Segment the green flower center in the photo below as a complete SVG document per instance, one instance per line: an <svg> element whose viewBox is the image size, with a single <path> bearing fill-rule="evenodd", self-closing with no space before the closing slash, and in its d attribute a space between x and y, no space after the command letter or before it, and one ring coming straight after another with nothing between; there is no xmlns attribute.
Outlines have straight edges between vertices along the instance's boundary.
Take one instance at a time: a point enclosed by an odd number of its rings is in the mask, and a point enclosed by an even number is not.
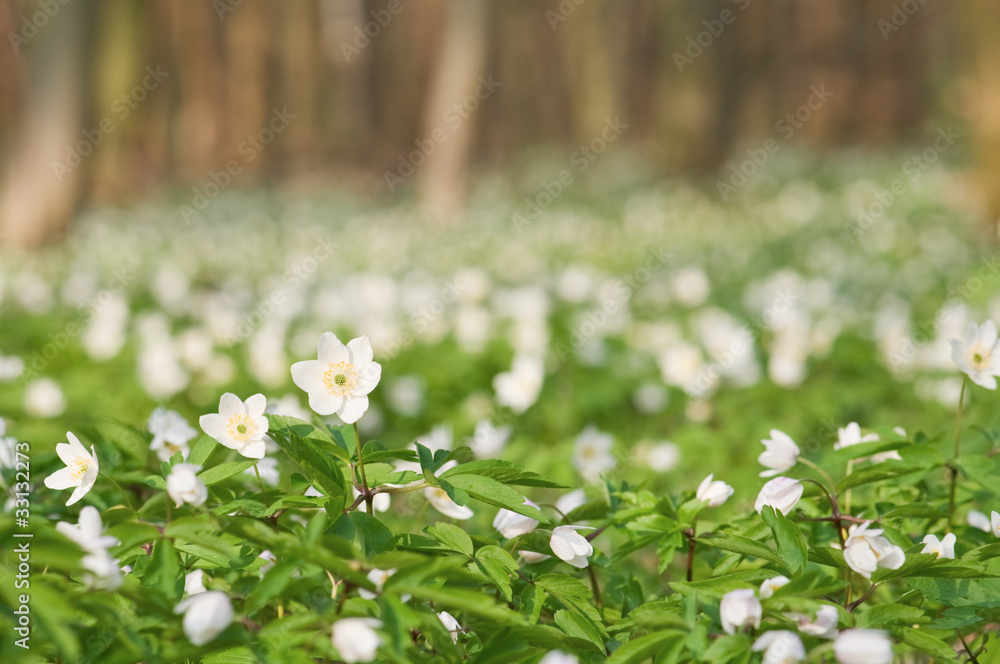
<svg viewBox="0 0 1000 664"><path fill-rule="evenodd" d="M346 375L342 373L338 373L334 378L335 385L341 386L345 385L347 381Z"/></svg>
<svg viewBox="0 0 1000 664"><path fill-rule="evenodd" d="M241 434L246 434L247 432L247 428L246 424L240 423L236 428L238 433Z"/></svg>

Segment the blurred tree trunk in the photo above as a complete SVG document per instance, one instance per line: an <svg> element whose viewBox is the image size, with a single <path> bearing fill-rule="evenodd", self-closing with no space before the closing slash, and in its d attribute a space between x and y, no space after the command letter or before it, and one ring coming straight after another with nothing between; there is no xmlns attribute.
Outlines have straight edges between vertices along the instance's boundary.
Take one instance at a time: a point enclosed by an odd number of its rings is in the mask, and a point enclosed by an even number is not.
<svg viewBox="0 0 1000 664"><path fill-rule="evenodd" d="M961 4L962 25L967 51L967 77L963 82L959 107L964 113L970 135L963 140L971 153L977 172L976 177L985 195L990 221L1000 233L1000 75L1000 41L997 37L997 32L1000 27L1000 4L983 2Z"/></svg>
<svg viewBox="0 0 1000 664"><path fill-rule="evenodd" d="M77 203L81 184L81 168L96 147L82 134L87 66L86 41L92 4L87 0L77 0L66 4L23 46L22 54L27 72L24 102L12 134L11 147L0 188L0 237L17 246L38 245L63 232L69 224ZM29 3L24 9L29 16L39 8Z"/></svg>
<svg viewBox="0 0 1000 664"><path fill-rule="evenodd" d="M447 223L453 219L463 200L473 141L475 120L479 108L492 93L484 82L483 66L486 50L489 0L449 0L442 44L439 51L430 94L423 113L423 129L420 141L430 141L435 145L418 171L418 190L422 204L434 220Z"/></svg>

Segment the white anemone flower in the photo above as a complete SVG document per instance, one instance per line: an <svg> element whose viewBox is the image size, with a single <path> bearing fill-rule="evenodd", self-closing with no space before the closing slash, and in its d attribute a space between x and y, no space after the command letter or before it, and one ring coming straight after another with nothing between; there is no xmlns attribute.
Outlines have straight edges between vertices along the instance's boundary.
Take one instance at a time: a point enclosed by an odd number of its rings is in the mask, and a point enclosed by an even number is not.
<svg viewBox="0 0 1000 664"><path fill-rule="evenodd" d="M617 461L611 452L614 441L611 435L600 431L594 425L588 425L577 438L574 447L573 463L584 479L590 482L597 482L604 473L613 469Z"/></svg>
<svg viewBox="0 0 1000 664"><path fill-rule="evenodd" d="M785 515L793 509L803 494L804 489L799 480L786 477L777 477L764 484L755 502L755 509L759 514L764 506L768 505Z"/></svg>
<svg viewBox="0 0 1000 664"><path fill-rule="evenodd" d="M310 407L321 416L335 414L348 425L357 422L369 407L368 394L374 390L381 377L381 366L373 360L373 349L368 337L364 336L350 340L346 346L331 332L321 334L317 349L319 359L296 362L291 368L293 382L307 393Z"/></svg>
<svg viewBox="0 0 1000 664"><path fill-rule="evenodd" d="M354 617L341 619L333 624L331 639L333 645L337 650L343 660L349 664L372 661L381 643L381 639L375 630L383 624L378 619Z"/></svg>
<svg viewBox="0 0 1000 664"><path fill-rule="evenodd" d="M255 394L243 402L234 393L224 393L220 400L219 412L200 416L199 424L205 432L225 447L236 450L245 457L259 460L265 456L266 447L265 440L268 429L268 422L264 414L267 399L261 394Z"/></svg>
<svg viewBox="0 0 1000 664"><path fill-rule="evenodd" d="M453 641L457 643L458 637L462 629L456 618L446 611L442 611L437 614L438 618L442 623L447 631L449 631L452 637Z"/></svg>
<svg viewBox="0 0 1000 664"><path fill-rule="evenodd" d="M67 506L74 504L84 497L94 485L99 472L99 464L93 444L89 454L86 449L72 432L67 432L68 443L60 443L56 445L56 452L66 467L55 472L44 480L44 485L51 489L60 490L75 487Z"/></svg>
<svg viewBox="0 0 1000 664"><path fill-rule="evenodd" d="M976 528L985 532L991 532L992 528L991 519L982 512L975 510L970 510L967 514L966 521L969 526Z"/></svg>
<svg viewBox="0 0 1000 664"><path fill-rule="evenodd" d="M708 507L716 507L721 505L736 491L733 487L722 481L713 481L714 474L709 474L701 483L698 488L696 494L697 499L708 503Z"/></svg>
<svg viewBox="0 0 1000 664"><path fill-rule="evenodd" d="M867 578L878 568L898 569L905 563L905 554L899 546L893 545L883 535L881 529L870 529L871 522L867 521L862 524L851 526L848 538L845 543L843 552L845 561L851 569Z"/></svg>
<svg viewBox="0 0 1000 664"><path fill-rule="evenodd" d="M964 340L950 339L952 350L952 358L963 372L976 384L992 390L997 388L996 376L1000 375L1000 356L995 354L998 337L997 327L993 321L989 320L979 326L975 322L970 322Z"/></svg>
<svg viewBox="0 0 1000 664"><path fill-rule="evenodd" d="M438 511L448 517L459 520L465 520L471 518L474 514L473 510L466 506L461 506L454 502L448 495L445 490L439 487L427 487L424 491L426 497L432 506Z"/></svg>
<svg viewBox="0 0 1000 664"><path fill-rule="evenodd" d="M501 508L498 512L493 522L493 526L498 530L503 537L509 539L532 532L539 525L538 521L530 517L516 513L506 509ZM538 505L525 497L524 503L538 509Z"/></svg>
<svg viewBox="0 0 1000 664"><path fill-rule="evenodd" d="M920 553L933 553L939 558L955 559L955 553L954 547L956 542L956 535L953 533L948 533L940 540L936 535L930 534L926 535L922 541L925 545Z"/></svg>
<svg viewBox="0 0 1000 664"><path fill-rule="evenodd" d="M159 459L164 462L168 461L176 452L180 451L185 461L190 453L188 442L197 435L197 431L189 424L185 418L175 411L157 407L150 416L146 427L153 437L149 448L156 452Z"/></svg>
<svg viewBox="0 0 1000 664"><path fill-rule="evenodd" d="M544 381L544 365L541 359L534 355L519 355L513 359L511 371L497 374L492 381L498 404L509 407L515 414L521 414L537 401Z"/></svg>
<svg viewBox="0 0 1000 664"><path fill-rule="evenodd" d="M851 422L846 427L838 428L838 440L834 445L834 450L838 450L858 444L870 442L875 442L880 440L878 434L874 433L870 433L862 436L859 424L855 422Z"/></svg>
<svg viewBox="0 0 1000 664"><path fill-rule="evenodd" d="M120 541L115 537L103 534L103 526L99 510L92 506L84 506L80 512L77 525L61 521L56 524L56 529L65 536L77 544L80 548L89 553L105 552L111 547L119 545Z"/></svg>
<svg viewBox="0 0 1000 664"><path fill-rule="evenodd" d="M178 463L172 467L166 481L166 488L168 495L174 502L176 507L186 504L196 507L203 505L207 501L208 491L206 486L196 474L201 470L201 466L187 463Z"/></svg>
<svg viewBox="0 0 1000 664"><path fill-rule="evenodd" d="M791 469L798 463L799 449L791 437L777 429L771 429L770 434L771 438L761 440L766 449L759 455L758 462L769 469L759 473L760 477L769 477L783 473Z"/></svg>
<svg viewBox="0 0 1000 664"><path fill-rule="evenodd" d="M184 593L188 595L193 595L207 591L204 585L204 569L195 569L185 575Z"/></svg>
<svg viewBox="0 0 1000 664"><path fill-rule="evenodd" d="M871 629L849 629L841 632L834 641L834 654L837 661L841 664L891 664L894 657L891 642L884 631Z"/></svg>
<svg viewBox="0 0 1000 664"><path fill-rule="evenodd" d="M202 646L212 641L233 622L233 609L229 598L223 591L205 591L193 595L177 604L174 610L175 614L184 613L183 626L185 634L193 645Z"/></svg>
<svg viewBox="0 0 1000 664"><path fill-rule="evenodd" d="M829 639L835 638L838 632L837 628L839 620L839 614L836 608L830 605L823 605L817 612L816 619L812 620L807 616L799 615L799 630L804 633L822 638Z"/></svg>
<svg viewBox="0 0 1000 664"><path fill-rule="evenodd" d="M777 576L764 580L761 584L758 592L760 599L767 599L773 596L774 592L785 585L790 582L790 578L783 576Z"/></svg>
<svg viewBox="0 0 1000 664"><path fill-rule="evenodd" d="M773 630L764 633L753 642L751 650L755 652L764 651L762 664L793 664L804 661L806 654L804 646L798 635L788 630Z"/></svg>
<svg viewBox="0 0 1000 664"><path fill-rule="evenodd" d="M753 590L749 589L736 589L725 594L722 598L720 605L720 617L723 628L726 633L731 635L746 626L751 626L755 629L759 628L762 615L762 607Z"/></svg>
<svg viewBox="0 0 1000 664"><path fill-rule="evenodd" d="M1000 514L996 511L991 511L991 527L993 532L995 536L1000 537Z"/></svg>
<svg viewBox="0 0 1000 664"><path fill-rule="evenodd" d="M583 569L589 565L588 557L593 554L593 546L585 537L579 534L577 530L593 528L585 526L575 526L569 525L554 527L550 540L550 547L555 555L562 560L575 567Z"/></svg>
<svg viewBox="0 0 1000 664"><path fill-rule="evenodd" d="M492 421L484 419L477 423L473 435L467 444L478 459L485 459L496 458L502 451L511 435L512 431L510 426L496 427Z"/></svg>

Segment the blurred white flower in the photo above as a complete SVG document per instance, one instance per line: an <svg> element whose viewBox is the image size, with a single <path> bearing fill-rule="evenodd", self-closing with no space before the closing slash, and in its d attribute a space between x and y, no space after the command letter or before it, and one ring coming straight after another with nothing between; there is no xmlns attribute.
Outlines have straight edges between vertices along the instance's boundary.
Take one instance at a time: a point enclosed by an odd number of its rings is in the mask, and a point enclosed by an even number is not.
<svg viewBox="0 0 1000 664"><path fill-rule="evenodd" d="M299 398L293 394L287 394L278 399L269 399L265 412L270 414L291 417L308 422L311 418L310 413L302 407Z"/></svg>
<svg viewBox="0 0 1000 664"><path fill-rule="evenodd" d="M765 505L768 505L785 515L794 508L803 494L804 489L799 480L786 477L777 477L764 484L755 502L755 509L759 514Z"/></svg>
<svg viewBox="0 0 1000 664"><path fill-rule="evenodd" d="M10 381L21 376L24 370L24 363L21 358L14 356L4 356L0 353L0 382Z"/></svg>
<svg viewBox="0 0 1000 664"><path fill-rule="evenodd" d="M258 471L262 481L269 486L277 486L280 480L280 466L277 458L264 456L256 465L257 470L251 467L242 472L244 475L256 477Z"/></svg>
<svg viewBox="0 0 1000 664"><path fill-rule="evenodd" d="M724 631L728 634L733 634L747 625L755 629L759 628L762 614L762 608L760 603L752 589L736 589L723 595L720 605L720 618Z"/></svg>
<svg viewBox="0 0 1000 664"><path fill-rule="evenodd" d="M550 540L550 548L557 557L571 565L578 568L586 568L589 564L588 557L593 554L594 549L589 541L576 530L591 529L590 527L569 525L554 527Z"/></svg>
<svg viewBox="0 0 1000 664"><path fill-rule="evenodd" d="M761 440L766 449L758 457L759 463L769 469L760 473L760 477L770 477L788 471L798 463L799 448L788 435L776 429L771 429L770 434L771 438Z"/></svg>
<svg viewBox="0 0 1000 664"><path fill-rule="evenodd" d="M206 592L203 580L204 580L204 570L199 568L187 573L185 577L184 593L188 595L194 595L199 593Z"/></svg>
<svg viewBox="0 0 1000 664"><path fill-rule="evenodd" d="M177 604L174 610L175 615L184 613L183 626L185 634L193 645L202 646L212 641L233 622L233 612L231 602L228 596L222 591L205 591L193 595Z"/></svg>
<svg viewBox="0 0 1000 664"><path fill-rule="evenodd" d="M294 383L308 394L310 407L320 415L330 415L335 413L345 422L349 424L357 422L369 407L368 394L377 386L381 377L381 366L373 360L373 349L367 336L352 339L346 346L331 332L326 332L321 335L317 348L318 359L299 362L292 365L291 370Z"/></svg>
<svg viewBox="0 0 1000 664"><path fill-rule="evenodd" d="M851 422L846 427L838 428L838 440L834 445L834 450L839 450L843 448L863 443L880 441L878 434L874 433L870 433L862 436L860 426L855 422Z"/></svg>
<svg viewBox="0 0 1000 664"><path fill-rule="evenodd" d="M681 456L680 449L675 443L664 441L655 444L644 450L645 463L653 471L659 473L664 473L669 471L676 467L680 460Z"/></svg>
<svg viewBox="0 0 1000 664"><path fill-rule="evenodd" d="M762 664L792 664L804 661L806 654L804 646L798 635L788 630L772 630L764 633L753 642L751 650L755 652L764 651Z"/></svg>
<svg viewBox="0 0 1000 664"><path fill-rule="evenodd" d="M81 560L81 566L91 574L84 574L84 582L94 588L104 590L115 590L121 586L123 580L121 570L118 566L119 560L112 558L105 549L86 553Z"/></svg>
<svg viewBox="0 0 1000 664"><path fill-rule="evenodd" d="M33 417L40 418L52 418L60 415L66 410L66 399L58 383L50 378L38 378L30 382L25 389L24 398L24 407L27 413Z"/></svg>
<svg viewBox="0 0 1000 664"><path fill-rule="evenodd" d="M175 411L169 410L162 407L157 407L150 416L146 427L153 437L149 447L156 452L159 459L164 462L168 461L176 452L180 451L185 461L190 453L188 442L197 435L197 431L189 424L185 418Z"/></svg>
<svg viewBox="0 0 1000 664"><path fill-rule="evenodd" d="M567 515L577 508L586 503L586 497L584 489L580 488L566 493L557 500L555 505L557 510L563 515Z"/></svg>
<svg viewBox="0 0 1000 664"><path fill-rule="evenodd" d="M187 463L178 463L173 466L166 480L166 488L168 495L174 502L176 507L186 504L196 507L203 505L206 501L208 496L207 488L201 479L197 477L197 472L201 470L201 466Z"/></svg>
<svg viewBox="0 0 1000 664"><path fill-rule="evenodd" d="M547 653L537 664L579 664L579 660L575 655L558 650L554 650Z"/></svg>
<svg viewBox="0 0 1000 664"><path fill-rule="evenodd" d="M268 550L265 550L260 553L258 557L266 562L258 569L258 574L262 577L275 566L277 562L277 558L275 554Z"/></svg>
<svg viewBox="0 0 1000 664"><path fill-rule="evenodd" d="M503 450L511 434L512 430L510 426L496 427L489 419L484 419L477 422L473 435L467 443L475 456L480 459L497 458Z"/></svg>
<svg viewBox="0 0 1000 664"><path fill-rule="evenodd" d="M425 382L421 376L401 376L391 382L385 392L386 398L391 408L400 414L409 417L416 417L424 408Z"/></svg>
<svg viewBox="0 0 1000 664"><path fill-rule="evenodd" d="M382 626L380 621L373 618L356 618L343 618L333 624L331 640L343 660L349 664L372 661L382 641L374 629Z"/></svg>
<svg viewBox="0 0 1000 664"><path fill-rule="evenodd" d="M713 481L714 473L708 475L701 483L698 488L696 494L696 498L704 502L708 502L708 507L716 507L722 505L735 491L733 487L722 481Z"/></svg>
<svg viewBox="0 0 1000 664"><path fill-rule="evenodd" d="M94 506L84 506L80 512L77 525L61 521L56 524L56 529L65 536L77 544L80 548L89 553L100 553L105 552L111 547L119 545L120 541L115 537L103 534L103 526L99 511Z"/></svg>
<svg viewBox="0 0 1000 664"><path fill-rule="evenodd" d="M956 535L953 533L948 533L940 540L936 535L930 534L926 535L921 542L925 545L920 553L933 553L939 558L955 559L955 553L954 547L956 542Z"/></svg>
<svg viewBox="0 0 1000 664"><path fill-rule="evenodd" d="M593 425L587 425L575 441L573 460L573 464L587 482L597 482L604 473L613 469L616 464L616 459L611 453L614 441L611 435L600 431Z"/></svg>
<svg viewBox="0 0 1000 664"><path fill-rule="evenodd" d="M95 484L99 471L99 464L93 444L89 453L72 432L67 432L67 439L69 443L60 443L56 445L56 452L66 467L55 472L44 480L45 486L51 489L60 490L76 487L66 506L74 504L84 497Z"/></svg>
<svg viewBox="0 0 1000 664"><path fill-rule="evenodd" d="M466 506L460 506L451 499L444 490L439 487L428 487L424 491L426 497L432 506L438 511L444 515L457 520L463 520L471 518L474 514L473 510Z"/></svg>
<svg viewBox="0 0 1000 664"><path fill-rule="evenodd" d="M892 644L886 634L882 630L864 629L849 629L841 632L834 641L834 654L839 664L892 664L893 658Z"/></svg>
<svg viewBox="0 0 1000 664"><path fill-rule="evenodd" d="M701 267L692 265L684 267L674 274L671 286L674 299L688 307L695 307L705 303L710 293L710 283L707 275Z"/></svg>
<svg viewBox="0 0 1000 664"><path fill-rule="evenodd" d="M226 447L232 449L249 458L260 459L264 457L266 449L265 440L268 429L268 422L264 414L266 399L261 393L248 397L245 403L234 394L226 392L221 398L219 412L200 416L199 422L202 429L210 436Z"/></svg>
<svg viewBox="0 0 1000 664"><path fill-rule="evenodd" d="M364 588L359 588L358 592L361 597L365 599L371 600L375 598L377 594L382 592L385 582L397 571L394 568L385 570L376 568L373 568L367 575L368 580L372 582L376 588L375 593ZM403 595L400 599L404 602L409 601L410 595Z"/></svg>
<svg viewBox="0 0 1000 664"><path fill-rule="evenodd" d="M493 385L498 403L509 408L517 414L522 413L535 403L540 393L544 378L544 365L539 357L532 355L518 355L513 359L511 371L496 375L493 380Z"/></svg>
<svg viewBox="0 0 1000 664"><path fill-rule="evenodd" d="M798 615L799 629L804 633L822 638L829 639L835 638L838 632L837 628L839 620L839 614L837 609L830 605L822 605L817 613L815 621L810 620L808 616Z"/></svg>
<svg viewBox="0 0 1000 664"><path fill-rule="evenodd" d="M777 576L764 580L761 584L759 590L759 595L760 599L767 599L773 596L774 592L788 583L791 580L784 576Z"/></svg>
<svg viewBox="0 0 1000 664"><path fill-rule="evenodd" d="M439 619L444 626L446 630L450 632L452 637L453 641L457 643L458 637L461 630L461 626L453 616L447 612L442 611L436 614Z"/></svg>
<svg viewBox="0 0 1000 664"><path fill-rule="evenodd" d="M869 529L871 522L867 521L862 524L854 524L849 531L849 536L844 545L844 558L849 567L866 578L870 578L871 574L878 568L898 569L905 563L905 554L899 546L893 545L882 535L882 529Z"/></svg>
<svg viewBox="0 0 1000 664"><path fill-rule="evenodd" d="M17 460L16 450L17 448L17 439L11 436L6 436L6 422L0 417L0 469L5 468L15 468Z"/></svg>
<svg viewBox="0 0 1000 664"><path fill-rule="evenodd" d="M996 511L991 511L991 527L993 532L995 536L1000 537L1000 514Z"/></svg>
<svg viewBox="0 0 1000 664"><path fill-rule="evenodd" d="M633 403L636 409L643 414L650 415L657 414L663 411L669 402L669 393L666 387L659 382L651 381L647 381L639 386L633 393L632 398Z"/></svg>
<svg viewBox="0 0 1000 664"><path fill-rule="evenodd" d="M997 387L996 376L1000 375L1000 356L995 354L998 337L997 327L992 320L988 320L980 326L973 322L969 323L964 340L950 339L950 343L952 347L952 358L962 371L975 383L985 388L993 390Z"/></svg>
<svg viewBox="0 0 1000 664"><path fill-rule="evenodd" d="M990 517L979 511L975 510L970 510L966 517L966 521L969 526L979 529L985 532L991 532L992 529Z"/></svg>
<svg viewBox="0 0 1000 664"><path fill-rule="evenodd" d="M497 514L493 521L493 527L497 529L503 537L509 539L526 534L534 530L539 524L538 520L501 508ZM538 505L525 497L524 503L537 509Z"/></svg>

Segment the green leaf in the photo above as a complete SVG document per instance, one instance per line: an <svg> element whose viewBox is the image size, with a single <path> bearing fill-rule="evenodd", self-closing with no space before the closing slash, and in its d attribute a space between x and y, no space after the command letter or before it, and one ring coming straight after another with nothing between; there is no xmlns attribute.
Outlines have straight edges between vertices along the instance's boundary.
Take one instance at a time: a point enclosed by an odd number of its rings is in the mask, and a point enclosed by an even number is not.
<svg viewBox="0 0 1000 664"><path fill-rule="evenodd" d="M765 560L789 569L784 560L774 551L764 544L743 536L735 535L715 535L709 538L696 538L697 542L720 549Z"/></svg>
<svg viewBox="0 0 1000 664"><path fill-rule="evenodd" d="M473 474L488 477L504 484L524 486L555 488L565 488L565 486L549 480L534 472L525 470L520 465L505 461L497 460L480 460L462 464L442 473L441 477L446 478L454 475Z"/></svg>
<svg viewBox="0 0 1000 664"><path fill-rule="evenodd" d="M439 522L425 528L425 532L431 537L436 540L449 549L462 554L471 558L473 555L473 544L469 535L460 527L444 522Z"/></svg>
<svg viewBox="0 0 1000 664"><path fill-rule="evenodd" d="M311 438L303 438L295 433L294 428L284 433L273 432L272 437L302 470L312 484L329 500L328 511L338 512L343 509L343 504L349 491L346 480L336 457L333 453L338 447L337 443L317 441ZM305 426L315 430L311 425L303 423L295 428Z"/></svg>
<svg viewBox="0 0 1000 664"><path fill-rule="evenodd" d="M248 613L252 613L267 604L282 593L290 581L295 570L300 561L296 560L283 560L278 562L267 572L247 599L248 603Z"/></svg>
<svg viewBox="0 0 1000 664"><path fill-rule="evenodd" d="M639 664L667 650L670 644L678 642L685 638L685 634L675 630L663 630L631 640L619 647L607 660L607 664Z"/></svg>
<svg viewBox="0 0 1000 664"><path fill-rule="evenodd" d="M554 615L554 621L568 636L588 642L599 652L604 652L604 641L596 624L581 615L565 610L558 610Z"/></svg>
<svg viewBox="0 0 1000 664"><path fill-rule="evenodd" d="M182 569L179 558L170 539L161 539L155 543L152 550L151 561L142 578L144 584L158 590L174 602L180 599L183 589L183 580Z"/></svg>
<svg viewBox="0 0 1000 664"><path fill-rule="evenodd" d="M525 587L520 597L520 609L523 616L531 623L537 623L545 600L545 593L542 588L532 583L528 583Z"/></svg>
<svg viewBox="0 0 1000 664"><path fill-rule="evenodd" d="M812 562L841 569L847 569L848 566L844 559L842 551L831 547L811 547L809 550L809 557Z"/></svg>
<svg viewBox="0 0 1000 664"><path fill-rule="evenodd" d="M931 635L925 630L920 630L909 627L905 627L892 630L894 635L908 645L934 658L934 662L952 662L957 663L962 662L953 648L942 640Z"/></svg>
<svg viewBox="0 0 1000 664"><path fill-rule="evenodd" d="M947 559L939 559L936 554L912 553L907 555L904 563L898 570L879 569L872 576L872 582L881 582L889 579L906 577L907 578L929 577L940 578L979 578L994 577L995 575L985 572L982 568Z"/></svg>
<svg viewBox="0 0 1000 664"><path fill-rule="evenodd" d="M207 435L202 435L191 448L187 462L196 465L203 466L217 445L217 441L213 438Z"/></svg>
<svg viewBox="0 0 1000 664"><path fill-rule="evenodd" d="M862 613L855 614L855 626L861 628L885 628L891 625L898 624L912 625L928 621L923 610L916 607L892 603L894 604L883 604L872 606Z"/></svg>
<svg viewBox="0 0 1000 664"><path fill-rule="evenodd" d="M906 585L919 592L930 600L949 606L959 607L970 606L995 607L1000 605L1000 579L989 578L983 579L924 578L906 578Z"/></svg>
<svg viewBox="0 0 1000 664"><path fill-rule="evenodd" d="M764 505L761 511L761 515L763 519L771 529L777 548L777 552L786 567L794 574L803 569L808 560L806 540L799 527L790 521L779 511L768 505Z"/></svg>
<svg viewBox="0 0 1000 664"><path fill-rule="evenodd" d="M774 572L766 569L752 569L732 573L699 581L691 582L672 581L669 585L676 591L688 595L704 595L714 597L720 597L727 592L739 588L744 588L748 585L759 585L763 580L774 576Z"/></svg>
<svg viewBox="0 0 1000 664"><path fill-rule="evenodd" d="M597 628L602 639L608 638L602 623L601 616L591 602L593 594L589 588L576 578L560 574L549 573L535 579L535 583L568 609L591 621Z"/></svg>
<svg viewBox="0 0 1000 664"><path fill-rule="evenodd" d="M717 639L702 653L701 658L703 661L722 664L731 660L740 655L749 651L751 644L751 639L749 635L743 634L735 634L731 635L724 635Z"/></svg>
<svg viewBox="0 0 1000 664"><path fill-rule="evenodd" d="M472 497L483 502L515 512L534 519L542 523L549 523L548 519L535 508L525 503L524 498L516 491L488 477L476 475L462 474L448 476L447 481L455 488L466 492Z"/></svg>
<svg viewBox="0 0 1000 664"><path fill-rule="evenodd" d="M497 587L508 602L512 601L510 574L519 568L518 564L508 552L497 546L489 545L480 548L474 556L478 567Z"/></svg>
<svg viewBox="0 0 1000 664"><path fill-rule="evenodd" d="M347 514L359 533L367 558L395 549L394 539L390 530L377 518L362 511L356 510Z"/></svg>
<svg viewBox="0 0 1000 664"><path fill-rule="evenodd" d="M198 478L207 486L217 483L234 475L241 473L258 462L254 459L245 459L243 460L225 463L207 469L198 474Z"/></svg>

